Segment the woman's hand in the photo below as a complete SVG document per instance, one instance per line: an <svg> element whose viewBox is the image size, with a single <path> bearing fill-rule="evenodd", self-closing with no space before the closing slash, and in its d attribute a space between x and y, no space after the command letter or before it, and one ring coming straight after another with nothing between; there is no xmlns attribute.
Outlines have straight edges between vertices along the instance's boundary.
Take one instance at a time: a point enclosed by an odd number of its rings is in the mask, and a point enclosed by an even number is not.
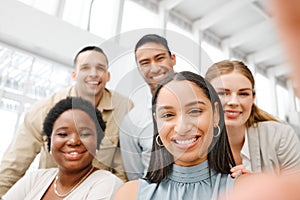
<svg viewBox="0 0 300 200"><path fill-rule="evenodd" d="M242 165L236 165L235 167L231 168L231 177L235 178L240 175L243 174L248 174L253 173L252 171L248 170Z"/></svg>

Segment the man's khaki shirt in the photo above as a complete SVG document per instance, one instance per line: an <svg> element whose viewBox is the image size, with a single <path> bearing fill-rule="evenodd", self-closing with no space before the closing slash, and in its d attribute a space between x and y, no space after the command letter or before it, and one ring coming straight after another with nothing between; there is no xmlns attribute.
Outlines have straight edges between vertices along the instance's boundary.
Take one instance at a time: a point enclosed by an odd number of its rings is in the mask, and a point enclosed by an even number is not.
<svg viewBox="0 0 300 200"><path fill-rule="evenodd" d="M77 96L73 85L65 90L55 93L48 99L37 102L26 114L24 118L24 121L17 131L13 140L4 154L0 166L0 198L4 195L10 187L22 177L35 158L40 152L40 159L39 168L44 168L57 167L52 157L47 150L47 143L44 135L43 137L42 128L43 122L50 109L59 101L69 96ZM126 182L127 178L123 167L119 145L119 126L125 114L134 106L130 100L115 92L106 89L100 102L97 107L101 112L106 125L105 136L100 145L100 149L97 153L93 163L97 167L103 169L110 170L123 180Z"/></svg>

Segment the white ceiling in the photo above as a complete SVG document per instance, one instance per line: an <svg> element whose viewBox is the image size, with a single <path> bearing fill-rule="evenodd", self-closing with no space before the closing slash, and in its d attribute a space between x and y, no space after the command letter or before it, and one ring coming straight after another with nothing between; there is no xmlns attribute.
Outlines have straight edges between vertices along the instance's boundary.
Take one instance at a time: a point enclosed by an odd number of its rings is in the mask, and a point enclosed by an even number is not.
<svg viewBox="0 0 300 200"><path fill-rule="evenodd" d="M230 57L234 57L242 59L250 64L255 66L257 70L270 76L276 76L277 80L284 84L287 72L284 55L280 45L276 34L276 30L273 25L270 13L268 12L266 0L134 0L134 1L148 7L150 3L159 9L169 10L169 19L172 20L172 16L180 19L189 25L192 31L198 30L202 32L205 39L212 41L220 47L230 52Z"/></svg>

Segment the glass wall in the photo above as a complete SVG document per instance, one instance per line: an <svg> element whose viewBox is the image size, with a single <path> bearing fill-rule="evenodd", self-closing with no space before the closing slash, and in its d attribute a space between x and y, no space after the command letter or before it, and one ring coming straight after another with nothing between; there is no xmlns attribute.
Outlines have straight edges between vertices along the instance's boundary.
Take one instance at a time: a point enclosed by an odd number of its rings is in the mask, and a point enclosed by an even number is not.
<svg viewBox="0 0 300 200"><path fill-rule="evenodd" d="M15 130L16 125L20 123L23 113L37 100L47 97L55 91L72 84L70 73L71 69L54 61L51 61L4 44L0 46L0 108L1 112L0 117L2 125L4 129L6 139L0 141L6 141L10 140ZM75 26L88 31L102 38L109 39L119 34L138 29L155 28L162 28L164 19L160 10L150 1L148 5L141 5L135 2L139 1L121 0L50 0L19 0L19 1L56 17L61 17L61 19ZM286 101L287 93L286 89L279 86L275 89L277 94L277 99L276 104L270 92L271 88L277 86L272 86L269 80L261 74L255 73L257 97L256 100L258 106L284 120L286 119ZM191 28L185 28L174 20L166 22L166 29L175 31L194 41L199 44L199 33L195 33ZM228 59L223 51L206 42L202 41L200 45L207 53L212 62ZM177 60L177 71L188 70L199 72L184 58L178 55ZM134 67L133 54L128 54L120 59L112 62L112 66L117 65L123 61L131 63L125 71L131 71ZM112 68L113 72L117 78L112 78L108 86L115 89L119 80L117 79L123 77L119 70ZM2 144L1 142L0 156L8 143ZM299 98L296 101L297 110L300 110ZM123 6L119 5L124 2ZM205 73L205 70L200 73ZM273 105L276 105L275 110Z"/></svg>
<svg viewBox="0 0 300 200"><path fill-rule="evenodd" d="M53 92L72 84L71 77L71 69L58 63L33 55L28 52L22 51L4 44L0 44L0 122L3 133L0 145L0 159L2 154L7 147L13 136L16 129L21 122L24 114L32 104L37 100L47 97L53 93Z"/></svg>

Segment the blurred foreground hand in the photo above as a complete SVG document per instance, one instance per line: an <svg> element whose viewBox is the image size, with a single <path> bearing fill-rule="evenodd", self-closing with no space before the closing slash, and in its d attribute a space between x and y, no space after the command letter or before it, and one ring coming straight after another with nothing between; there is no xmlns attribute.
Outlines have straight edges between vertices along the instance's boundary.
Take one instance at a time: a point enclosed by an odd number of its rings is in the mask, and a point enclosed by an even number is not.
<svg viewBox="0 0 300 200"><path fill-rule="evenodd" d="M300 200L300 173L296 176L281 176L281 177L263 174L251 174L249 175L243 175L238 178L234 186L234 190L233 191L226 200ZM225 198L220 198L220 200L225 200Z"/></svg>

